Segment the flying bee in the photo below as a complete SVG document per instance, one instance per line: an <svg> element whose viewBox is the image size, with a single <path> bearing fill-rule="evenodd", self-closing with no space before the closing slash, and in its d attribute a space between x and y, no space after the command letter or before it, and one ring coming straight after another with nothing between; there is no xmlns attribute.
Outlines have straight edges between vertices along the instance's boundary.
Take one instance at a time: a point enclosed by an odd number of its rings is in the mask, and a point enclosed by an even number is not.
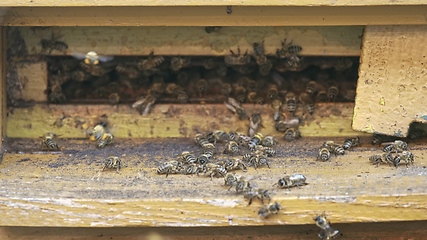
<svg viewBox="0 0 427 240"><path fill-rule="evenodd" d="M218 175L222 175L220 176L225 177L227 173L227 170L222 166L218 164L212 163L207 163L205 166L205 174L208 174L210 177L212 181L213 177L213 176Z"/></svg>
<svg viewBox="0 0 427 240"><path fill-rule="evenodd" d="M93 129L90 135L90 139L93 140L100 141L102 137L103 137L105 133L105 129L103 125L101 124L97 124Z"/></svg>
<svg viewBox="0 0 427 240"><path fill-rule="evenodd" d="M238 179L234 173L227 173L225 177L224 178L225 184L223 185L228 186L229 186L229 187L228 191L229 190L234 186L237 184L238 180Z"/></svg>
<svg viewBox="0 0 427 240"><path fill-rule="evenodd" d="M268 206L264 205L260 208L258 212L258 216L262 218L267 218L271 216L272 215L278 214L281 209L281 205L276 202L272 203L271 202Z"/></svg>
<svg viewBox="0 0 427 240"><path fill-rule="evenodd" d="M240 120L247 119L247 115L246 112L239 102L235 100L236 99L230 97L229 99L228 97L228 102L226 102L224 103L229 110L238 115L238 117Z"/></svg>
<svg viewBox="0 0 427 240"><path fill-rule="evenodd" d="M245 162L244 162L240 159L236 158L232 158L232 159L225 160L223 165L226 170L229 171L237 170L239 169L245 172L247 171L247 166Z"/></svg>
<svg viewBox="0 0 427 240"><path fill-rule="evenodd" d="M307 83L306 88L306 93L311 96L315 95L314 94L317 90L317 82L315 81L311 81Z"/></svg>
<svg viewBox="0 0 427 240"><path fill-rule="evenodd" d="M145 71L151 70L161 65L164 61L165 60L163 56L154 56L154 51L151 51L147 59L145 59L137 63L138 70L139 69Z"/></svg>
<svg viewBox="0 0 427 240"><path fill-rule="evenodd" d="M309 94L302 92L299 97L299 101L304 104L306 108L308 113L312 115L314 111L315 104L313 100Z"/></svg>
<svg viewBox="0 0 427 240"><path fill-rule="evenodd" d="M196 83L196 87L199 97L204 97L206 92L208 88L208 82L204 79L198 79Z"/></svg>
<svg viewBox="0 0 427 240"><path fill-rule="evenodd" d="M263 135L260 133L256 133L251 139L248 144L248 146L250 150L255 150L256 145L262 144L261 143L263 139Z"/></svg>
<svg viewBox="0 0 427 240"><path fill-rule="evenodd" d="M207 26L209 27L205 27L205 32L209 34L210 33L215 33L219 32L222 27L220 26Z"/></svg>
<svg viewBox="0 0 427 240"><path fill-rule="evenodd" d="M405 150L407 150L407 143L403 141L399 140L395 140L394 142L389 142L383 143L380 145L385 145L383 149L384 152L388 152L389 153L393 151L397 152L395 153L401 152Z"/></svg>
<svg viewBox="0 0 427 240"><path fill-rule="evenodd" d="M175 160L171 160L173 161L165 162L161 165L158 167L157 172L159 174L166 174L166 176L167 178L169 174L175 174L180 173L180 172L182 169L183 168L180 162Z"/></svg>
<svg viewBox="0 0 427 240"><path fill-rule="evenodd" d="M400 163L400 162L404 161L406 164L407 167L410 162L411 162L413 166L414 162L414 155L409 151L402 151L402 153L395 156L393 160L393 163L396 168Z"/></svg>
<svg viewBox="0 0 427 240"><path fill-rule="evenodd" d="M104 160L104 165L102 171L104 171L106 169L116 169L116 172L120 172L119 171L122 167L122 161L119 157L115 156L110 156Z"/></svg>
<svg viewBox="0 0 427 240"><path fill-rule="evenodd" d="M330 223L326 218L326 216L324 212L323 214L316 216L314 219L315 222L318 227L321 228L321 231L318 236L319 236L320 239L324 240L328 240L335 237L339 234L339 231L332 228Z"/></svg>
<svg viewBox="0 0 427 240"><path fill-rule="evenodd" d="M42 47L42 51L46 52L49 48L48 54L49 54L54 50L59 51L65 53L65 52L68 48L68 46L65 42L56 40L60 37L55 37L52 31L52 35L51 39L42 39L40 42L40 43Z"/></svg>
<svg viewBox="0 0 427 240"><path fill-rule="evenodd" d="M297 102L295 94L292 92L288 92L285 97L286 107L287 105L287 110L292 113L295 112L297 106Z"/></svg>
<svg viewBox="0 0 427 240"><path fill-rule="evenodd" d="M319 152L317 158L318 159L322 161L328 161L330 158L330 152L328 147L321 147L319 150Z"/></svg>
<svg viewBox="0 0 427 240"><path fill-rule="evenodd" d="M276 185L280 188L288 188L288 189L292 187L299 187L303 185L307 185L305 176L301 174L293 174L293 175L282 177L284 178L279 179L278 183Z"/></svg>
<svg viewBox="0 0 427 240"><path fill-rule="evenodd" d="M240 149L238 143L234 141L229 141L226 146L226 147L223 152L223 153L231 155L231 156L236 155L240 153Z"/></svg>
<svg viewBox="0 0 427 240"><path fill-rule="evenodd" d="M239 46L237 49L238 53L236 55L230 48L230 52L232 55L225 56L224 58L224 62L228 65L245 65L249 63L251 59L249 55L248 54L248 49L242 56L241 54Z"/></svg>
<svg viewBox="0 0 427 240"><path fill-rule="evenodd" d="M249 199L249 201L248 205L251 205L254 199L256 198L260 200L262 204L264 204L264 200L268 200L269 203L271 199L268 190L262 189L258 189L250 188L243 192L243 194L244 198Z"/></svg>
<svg viewBox="0 0 427 240"><path fill-rule="evenodd" d="M185 164L192 164L197 162L197 161L196 157L189 152L187 151L185 151L180 154L179 159L181 161Z"/></svg>
<svg viewBox="0 0 427 240"><path fill-rule="evenodd" d="M290 141L295 141L297 139L301 137L301 135L298 129L299 128L289 128L285 131L284 138L285 140Z"/></svg>
<svg viewBox="0 0 427 240"><path fill-rule="evenodd" d="M115 57L111 56L102 56L93 51L89 51L89 52L85 54L75 53L71 54L73 57L79 60L84 60L83 62L88 65L97 65L101 62L106 62L110 61Z"/></svg>
<svg viewBox="0 0 427 240"><path fill-rule="evenodd" d="M360 139L359 137L355 137L355 138L346 139L344 142L343 146L342 146L344 150L347 150L351 148L359 145L360 143Z"/></svg>
<svg viewBox="0 0 427 240"><path fill-rule="evenodd" d="M127 66L123 64L120 64L115 67L116 71L121 74L125 74L129 79L137 79L140 74L140 73L137 68L131 66Z"/></svg>
<svg viewBox="0 0 427 240"><path fill-rule="evenodd" d="M153 95L149 94L147 96L139 100L132 104L132 108L136 109L142 116L147 116L151 110L153 104L155 103L156 99Z"/></svg>
<svg viewBox="0 0 427 240"><path fill-rule="evenodd" d="M58 135L49 132L40 137L41 139L42 137L41 149L42 151L45 147L48 151L52 150L54 151L58 150L61 150L58 146L55 140L58 136Z"/></svg>
<svg viewBox="0 0 427 240"><path fill-rule="evenodd" d="M104 133L102 137L98 142L97 146L98 148L102 148L113 143L114 139L114 136L112 134L108 133Z"/></svg>
<svg viewBox="0 0 427 240"><path fill-rule="evenodd" d="M335 143L332 141L326 141L323 146L328 148L330 152L335 154L335 157L337 154L344 155L345 153L345 151L343 147L339 144Z"/></svg>
<svg viewBox="0 0 427 240"><path fill-rule="evenodd" d="M192 60L188 57L182 58L184 57L173 57L170 62L170 67L173 71L177 72L178 71L182 68L187 66L190 65L191 61Z"/></svg>
<svg viewBox="0 0 427 240"><path fill-rule="evenodd" d="M333 85L329 87L327 91L327 95L330 101L334 102L336 99L338 95L339 91L337 86Z"/></svg>
<svg viewBox="0 0 427 240"><path fill-rule="evenodd" d="M267 147L271 147L277 144L277 140L273 137L275 136L266 136L262 139L261 144L262 146Z"/></svg>
<svg viewBox="0 0 427 240"><path fill-rule="evenodd" d="M261 126L263 127L262 123L262 119L260 114L258 113L253 113L250 118L250 122L248 130L248 135L251 137L255 135L258 131L260 125Z"/></svg>
<svg viewBox="0 0 427 240"><path fill-rule="evenodd" d="M328 96L326 91L322 90L318 92L316 96L316 102L327 102L328 100Z"/></svg>
<svg viewBox="0 0 427 240"><path fill-rule="evenodd" d="M237 193L246 191L252 188L252 184L247 180L246 179L244 176L241 176L236 183L236 187L235 188Z"/></svg>

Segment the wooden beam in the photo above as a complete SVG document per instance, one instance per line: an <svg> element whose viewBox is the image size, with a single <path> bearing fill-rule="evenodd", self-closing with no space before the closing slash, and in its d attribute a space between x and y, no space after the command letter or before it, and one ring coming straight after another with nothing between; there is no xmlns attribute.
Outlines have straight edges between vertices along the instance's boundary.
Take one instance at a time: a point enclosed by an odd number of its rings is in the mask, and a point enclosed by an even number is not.
<svg viewBox="0 0 427 240"><path fill-rule="evenodd" d="M6 92L7 72L7 66L6 55L7 43L6 38L7 40L6 31L6 27L0 27L0 136L3 140L6 130L6 102L7 104L6 96ZM0 148L1 154L3 151L3 141L0 141Z"/></svg>
<svg viewBox="0 0 427 240"><path fill-rule="evenodd" d="M310 5L290 6L262 6L234 7L231 14L227 14L225 6L201 6L187 7L183 6L145 7L132 6L114 7L105 7L101 6L91 7L79 7L75 6L61 7L21 7L5 8L1 9L4 16L2 25L13 26L322 26L355 25L426 24L425 14L427 5L390 5L378 6L374 5L364 6L320 6L314 7Z"/></svg>
<svg viewBox="0 0 427 240"><path fill-rule="evenodd" d="M366 26L363 41L363 50L360 61L359 76L353 126L354 130L400 136L407 136L409 125L413 122L427 123L427 110L424 105L427 99L427 89L425 85L427 58L427 47L423 42L427 37L427 25L420 26Z"/></svg>

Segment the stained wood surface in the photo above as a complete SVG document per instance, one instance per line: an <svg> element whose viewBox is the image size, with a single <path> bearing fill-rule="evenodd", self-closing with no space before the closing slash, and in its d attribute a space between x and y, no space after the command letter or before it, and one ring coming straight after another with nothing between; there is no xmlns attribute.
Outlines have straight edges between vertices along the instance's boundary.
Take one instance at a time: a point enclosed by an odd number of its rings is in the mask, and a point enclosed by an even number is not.
<svg viewBox="0 0 427 240"><path fill-rule="evenodd" d="M363 49L360 61L359 76L353 128L362 131L399 136L407 136L409 125L413 122L427 123L427 109L424 104L427 99L427 86L425 80L427 76L426 68L427 60L427 47L423 42L427 37L427 26L366 26L363 42Z"/></svg>
<svg viewBox="0 0 427 240"><path fill-rule="evenodd" d="M47 54L41 49L40 39L51 39L53 34L58 40L66 42L68 46L67 54L85 53L91 51L95 51L99 54L118 56L123 55L148 55L152 50L157 55L187 55L216 56L229 55L232 48L235 52L239 46L243 52L247 49L251 52L253 51L252 43L264 41L266 54L275 56L277 48L281 49L281 42L286 38L303 47L302 55L329 56L359 56L363 26L335 27L223 27L219 32L210 34L206 33L205 28L201 27L54 27L42 30L36 30L25 27L19 28L30 54ZM65 54L54 50L51 54L60 55Z"/></svg>
<svg viewBox="0 0 427 240"><path fill-rule="evenodd" d="M183 6L169 7L156 7L152 6L142 7L135 6L107 7L97 3L95 7L84 7L70 6L58 8L56 4L43 7L26 7L2 8L2 24L9 26L337 26L409 24L426 24L425 14L427 6L422 4L406 5L392 5L396 3L380 6L375 4L363 6L323 6L313 7L313 4L298 6L283 6L281 2L279 6L265 6L233 7L232 14L227 14L226 6L199 6L200 2L195 2L197 6L187 7Z"/></svg>
<svg viewBox="0 0 427 240"><path fill-rule="evenodd" d="M6 70L7 65L6 62L6 47L7 49L6 40L6 28L4 27L0 27L0 136L4 137L6 130L6 123L5 125L6 119L6 82L7 82L6 77L7 77ZM0 148L2 148L2 142L0 142Z"/></svg>
<svg viewBox="0 0 427 240"><path fill-rule="evenodd" d="M71 105L39 104L29 108L14 108L7 117L7 126L6 137L37 138L48 132L54 132L66 138L86 138L86 129L94 127L100 116L106 114L111 125L111 130L116 138L157 138L180 137L193 137L198 133L220 129L224 131L239 131L247 134L249 124L249 120L240 120L222 104L156 104L149 115L145 117L141 116L136 110L131 108L130 104L121 104L116 106L104 105ZM364 134L351 130L351 122L354 104L350 103L324 103L316 104L314 115L304 114L300 128L302 136L354 136ZM283 137L283 133L277 132L274 127L273 110L269 104L261 105L245 104L244 106L249 116L256 111L262 115L264 128L260 127L259 131L265 135L274 135L278 138ZM57 121L60 117L64 117L63 121ZM301 112L300 117L305 113Z"/></svg>
<svg viewBox="0 0 427 240"><path fill-rule="evenodd" d="M131 141L122 140L105 149L96 149L95 144L86 140L58 140L58 144L65 147L63 153L42 154L38 153L40 140L9 139L7 143L8 149L0 166L0 207L3 216L0 220L1 226L70 226L77 227L146 226L252 226L294 224L312 224L314 216L325 211L334 223L406 221L427 220L426 186L427 174L426 146L424 142L410 142L409 146L415 157L415 165L394 167L383 165L376 167L367 160L370 155L382 152L379 147L370 145L370 138L362 138L362 146L349 151L343 156L333 157L327 162L316 162L317 149L326 140L343 141L343 138L306 138L290 143L279 141L277 156L270 159L270 168L249 169L247 173L235 172L246 177L257 187L267 189L271 192L272 200L280 203L284 207L280 213L267 219L261 219L256 215L261 204L256 200L249 207L245 198L226 188L222 177L211 180L208 176L164 175L158 175L155 168L163 162L174 159L184 150L195 152L202 150L190 139L158 139ZM285 174L300 173L306 175L308 184L300 188L278 189L272 186ZM103 159L110 155L119 155L127 165L118 174L113 170L99 173ZM218 161L227 157L218 154ZM224 145L218 144L217 149L221 150Z"/></svg>

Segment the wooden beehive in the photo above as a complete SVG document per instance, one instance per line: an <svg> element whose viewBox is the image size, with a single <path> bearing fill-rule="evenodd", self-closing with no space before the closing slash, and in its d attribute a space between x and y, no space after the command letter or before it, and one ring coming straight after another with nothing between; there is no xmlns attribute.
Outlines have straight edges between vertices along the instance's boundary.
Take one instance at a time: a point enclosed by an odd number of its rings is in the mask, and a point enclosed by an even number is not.
<svg viewBox="0 0 427 240"><path fill-rule="evenodd" d="M406 137L410 122L425 122L426 109L422 105L426 89L424 85L427 49L421 44L427 33L425 14L427 8L416 1L404 4L383 2L329 3L292 2L244 3L197 4L190 2L167 3L105 2L100 5L77 1L56 7L49 1L16 6L12 1L3 1L0 5L0 20L2 24L2 134L5 151L0 166L1 180L0 208L2 212L1 226L62 227L186 227L176 234L163 230L165 237L185 238L189 236L204 238L215 235L224 238L236 236L241 231L240 239L249 236L270 236L283 239L283 232L291 238L314 239L318 232L313 220L314 215L326 212L330 220L350 239L379 236L385 238L409 237L421 239L426 232L422 227L427 218L426 193L425 140L410 141L411 150L416 156L415 166L394 168L387 166L374 167L367 158L381 149L370 144L370 132ZM194 134L218 129L228 131L247 128L248 123L231 114L222 103L173 104L158 103L148 116L141 116L127 103L116 105L93 103L52 104L47 102L48 62L39 58L34 61L18 59L6 63L6 50L16 42L11 40L12 31L18 31L30 56L49 55L41 49L40 40L50 38L53 33L70 46L64 55L92 51L118 57L147 56L152 49L158 55L223 57L232 49L251 49L254 42L264 41L266 52L273 55L285 37L304 47L303 56L361 57L356 103L317 103L315 113L300 127L303 138L291 143L279 140L278 155L271 160L271 168L249 169L246 174L257 186L272 190L273 199L284 207L280 213L267 219L258 218L257 211L261 205L257 201L247 207L247 200L224 187L224 179L199 176L171 175L167 178L156 174L156 167L185 150L199 151L193 140ZM328 162L316 161L318 147L326 140L341 141L350 136L362 136L362 145L344 156L334 157ZM98 149L86 139L86 132L103 113L107 115L117 140L115 144L104 149ZM271 187L284 174L301 173L307 176L309 185L288 191ZM11 85L10 68L13 64L16 68L17 79L22 87L17 95L29 106L6 107L6 91ZM49 130L61 135L58 143L65 148L61 154L39 152L40 136ZM128 165L117 174L113 171L98 173L103 159L111 154L119 155ZM248 112L258 111L263 115L271 114L270 106L246 104ZM263 133L282 136L275 132L273 120L265 117ZM129 238L148 235L150 230L141 232L120 228ZM3 228L0 233L12 239L19 229ZM106 229L96 229L98 237L119 236ZM225 26L217 33L206 34L204 26ZM54 236L72 238L75 234L47 230ZM221 227L221 234L214 233L208 226ZM64 53L53 50L50 55L61 58ZM55 124L60 116L65 116L60 127ZM376 228L365 225L385 221ZM298 225L282 231L282 225ZM46 29L35 29L31 26L51 26ZM85 229L79 229L81 236L88 234ZM227 14L227 6L232 6L231 14ZM34 233L27 229L28 236Z"/></svg>

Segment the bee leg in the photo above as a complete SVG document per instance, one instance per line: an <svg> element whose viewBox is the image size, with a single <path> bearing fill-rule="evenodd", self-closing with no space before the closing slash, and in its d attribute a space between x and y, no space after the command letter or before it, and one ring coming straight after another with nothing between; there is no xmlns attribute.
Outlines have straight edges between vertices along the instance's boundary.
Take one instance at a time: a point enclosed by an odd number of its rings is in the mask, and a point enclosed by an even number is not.
<svg viewBox="0 0 427 240"><path fill-rule="evenodd" d="M249 200L248 206L252 204L253 198L252 196Z"/></svg>

